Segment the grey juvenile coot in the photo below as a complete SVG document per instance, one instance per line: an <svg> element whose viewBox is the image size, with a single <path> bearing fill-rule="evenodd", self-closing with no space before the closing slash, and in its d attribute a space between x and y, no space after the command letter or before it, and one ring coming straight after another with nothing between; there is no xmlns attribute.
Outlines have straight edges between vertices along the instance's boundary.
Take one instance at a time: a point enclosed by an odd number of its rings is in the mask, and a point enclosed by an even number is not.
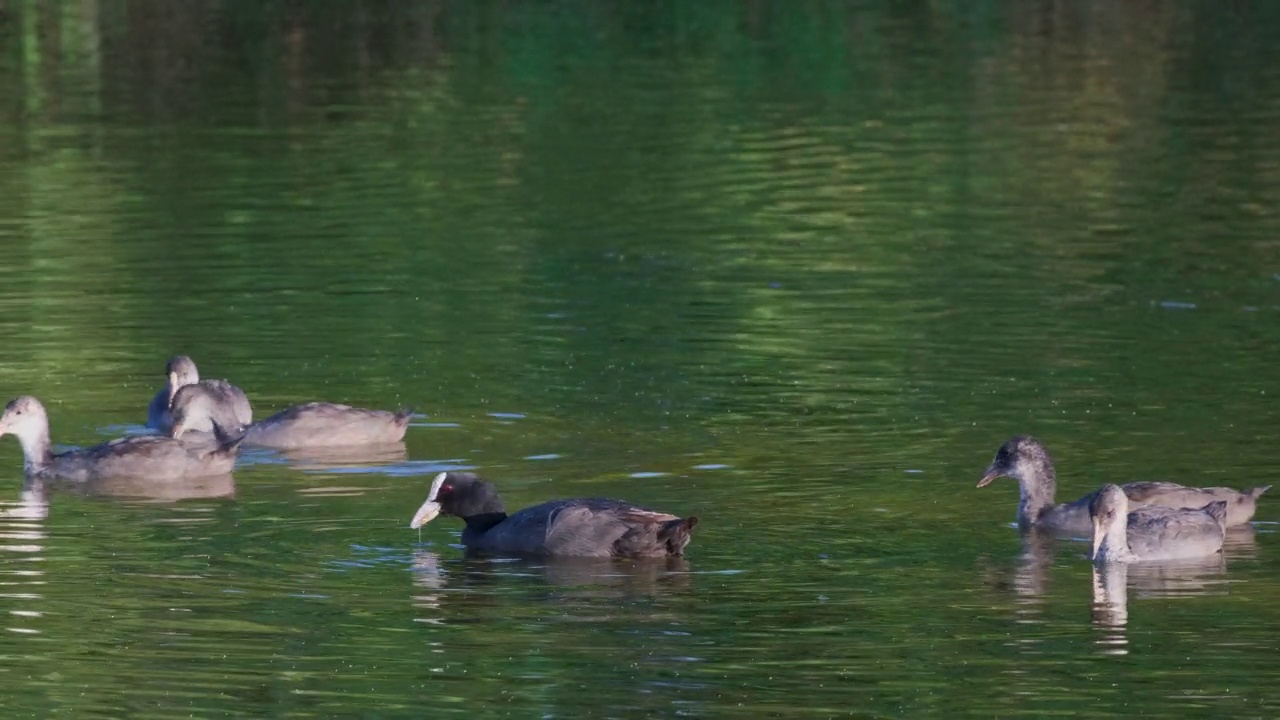
<svg viewBox="0 0 1280 720"><path fill-rule="evenodd" d="M172 429L171 407L175 396L181 388L190 385L197 385L206 389L211 399L224 407L228 417L219 423L225 428L248 425L252 422L252 412L250 404L244 391L224 380L213 379L201 380L194 361L189 356L179 355L170 359L166 366L166 385L155 395L148 408L147 426L165 433ZM186 429L203 432L213 432L209 419L202 419L191 425Z"/></svg>
<svg viewBox="0 0 1280 720"><path fill-rule="evenodd" d="M46 410L35 397L23 396L9 402L0 418L0 435L13 434L18 438L23 450L26 476L82 482L114 477L129 477L144 480L172 480L227 474L233 469L239 441L220 436L220 443L207 448L195 448L165 436L146 436L123 438L85 449L53 454L50 449L49 425Z"/></svg>
<svg viewBox="0 0 1280 720"><path fill-rule="evenodd" d="M1054 504L1056 485L1054 467L1048 452L1040 442L1030 436L1017 436L1007 441L998 451L976 487L984 487L998 477L1007 476L1019 481L1021 496L1016 522L1024 529L1034 527L1083 536L1090 531L1088 504L1096 493L1088 495L1071 503ZM1258 499L1270 486L1257 487L1244 492L1224 487L1196 488L1168 482L1155 481L1129 483L1121 487L1134 507L1153 506L1197 508L1218 500L1227 501L1226 524L1232 526L1247 523L1255 513Z"/></svg>
<svg viewBox="0 0 1280 720"><path fill-rule="evenodd" d="M1093 530L1091 555L1095 562L1130 562L1148 560L1169 560L1207 556L1221 551L1225 536L1225 524L1228 502L1223 500L1212 502L1198 509L1149 506L1130 511L1127 495L1118 485L1106 484L1096 492L1089 505Z"/></svg>
<svg viewBox="0 0 1280 720"><path fill-rule="evenodd" d="M172 406L173 422L169 435L178 439L189 429L211 421L243 433L244 444L284 450L326 447L373 445L399 442L403 439L411 416L411 411L394 412L356 408L339 404L316 402L293 406L261 421L244 426L236 423L225 404L219 402L216 393L199 385L188 385L177 392Z"/></svg>
<svg viewBox="0 0 1280 720"><path fill-rule="evenodd" d="M523 509L511 515L507 514L494 486L471 473L450 472L439 474L434 480L428 497L412 519L409 527L418 528L440 514L456 516L466 523L461 542L470 549L488 552L543 556L612 557L631 558L681 556L698 521L696 517L684 518L643 508L618 500L590 498L556 500Z"/></svg>

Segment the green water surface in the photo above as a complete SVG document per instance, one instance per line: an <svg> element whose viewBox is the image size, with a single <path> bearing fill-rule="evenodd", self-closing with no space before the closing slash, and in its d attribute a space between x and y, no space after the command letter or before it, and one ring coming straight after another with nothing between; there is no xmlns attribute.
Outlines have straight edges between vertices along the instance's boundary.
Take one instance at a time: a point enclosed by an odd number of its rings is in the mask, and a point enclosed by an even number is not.
<svg viewBox="0 0 1280 720"><path fill-rule="evenodd" d="M1279 483L1280 353L1280 4L1214 2L586 2L221 2L217 0L0 1L0 396L37 395L48 405L55 444L81 447L141 429L168 356L180 351L247 390L259 417L309 399L418 410L403 458L314 460L246 450L230 487L183 500L24 492L18 443L0 438L0 710L5 718L490 717L1273 717L1280 713L1280 497L1265 496L1253 527L1235 535L1224 559L1115 577L1093 579L1084 543L1023 541L1013 527L1015 483L973 487L1000 442L1019 432L1041 436L1058 461L1062 500L1110 481L1158 479L1240 487ZM683 563L599 564L464 560L456 519L406 528L437 471L469 467L498 483L509 508L572 495L608 495L702 519Z"/></svg>

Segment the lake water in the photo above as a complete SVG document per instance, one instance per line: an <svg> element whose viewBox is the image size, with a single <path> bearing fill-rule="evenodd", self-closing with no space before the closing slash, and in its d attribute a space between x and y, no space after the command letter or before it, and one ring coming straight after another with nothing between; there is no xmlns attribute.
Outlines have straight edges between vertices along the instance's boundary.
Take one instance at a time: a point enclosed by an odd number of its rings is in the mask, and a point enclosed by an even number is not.
<svg viewBox="0 0 1280 720"><path fill-rule="evenodd" d="M0 691L4 717L575 717L1092 716L1275 717L1280 711L1280 496L1270 496L1221 559L1095 578L1083 542L1023 540L1014 528L1015 483L973 487L999 444L1013 434L1036 433L1056 456L1063 500L1110 480L1164 479L1241 487L1280 482L1280 412L1280 7L1265 3L1058 3L484 2L186 3L11 0L0 15L0 395L35 394L48 404L55 444L83 446L139 430L170 354L192 354L206 377L227 377L246 389L259 416L313 398L418 411L403 458L314 460L245 451L231 487L191 488L186 499L24 493L18 443L0 438ZM470 467L499 484L509 508L577 494L618 497L702 519L684 562L634 565L464 560L456 519L406 528L437 471Z"/></svg>

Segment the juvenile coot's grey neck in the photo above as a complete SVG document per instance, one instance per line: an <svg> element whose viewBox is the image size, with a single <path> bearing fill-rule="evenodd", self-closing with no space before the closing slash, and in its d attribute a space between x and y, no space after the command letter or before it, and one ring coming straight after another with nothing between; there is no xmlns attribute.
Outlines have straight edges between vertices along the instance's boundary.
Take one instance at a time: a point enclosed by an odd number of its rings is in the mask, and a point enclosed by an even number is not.
<svg viewBox="0 0 1280 720"><path fill-rule="evenodd" d="M1108 529L1105 533L1093 560L1097 562L1117 561L1124 562L1133 561L1137 558L1128 547L1127 529L1122 522L1117 529Z"/></svg>
<svg viewBox="0 0 1280 720"><path fill-rule="evenodd" d="M1125 562L1136 559L1128 544L1127 519L1129 509L1127 497L1122 489L1115 485L1109 484L1102 487L1091 500L1089 508L1092 522L1094 526L1093 551L1094 562L1120 561Z"/></svg>
<svg viewBox="0 0 1280 720"><path fill-rule="evenodd" d="M1099 537L1096 541L1096 548L1093 559L1098 562L1115 561L1126 561L1134 559L1133 553L1129 549L1126 517L1128 512L1126 507L1124 514L1111 518L1097 530Z"/></svg>
<svg viewBox="0 0 1280 720"><path fill-rule="evenodd" d="M29 475L37 474L47 468L52 462L52 454L50 448L50 441L47 429L43 433L35 434L24 434L18 436L24 455L24 470Z"/></svg>
<svg viewBox="0 0 1280 720"><path fill-rule="evenodd" d="M1052 465L1047 463L1034 469L1024 470L1023 476L1019 478L1020 494L1019 517L1030 523L1034 524L1045 511L1055 505L1056 483Z"/></svg>
<svg viewBox="0 0 1280 720"><path fill-rule="evenodd" d="M1019 523L1025 525L1035 524L1043 513L1055 505L1056 477L1052 462L1044 448L1037 443L1024 441L1018 451L1014 466L1009 473L1018 480L1020 490Z"/></svg>

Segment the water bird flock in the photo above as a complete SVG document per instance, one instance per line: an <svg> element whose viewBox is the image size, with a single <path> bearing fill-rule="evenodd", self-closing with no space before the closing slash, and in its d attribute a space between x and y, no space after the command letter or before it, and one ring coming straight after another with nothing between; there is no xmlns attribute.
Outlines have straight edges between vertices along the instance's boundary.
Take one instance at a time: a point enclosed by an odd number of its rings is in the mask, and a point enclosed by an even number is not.
<svg viewBox="0 0 1280 720"><path fill-rule="evenodd" d="M1130 483L1122 486L1107 484L1074 502L1055 504L1056 471L1046 448L1031 436L1016 436L1002 444L976 486L981 489L1000 477L1009 477L1019 482L1020 496L1016 519L1022 531L1046 531L1057 535L1092 535L1090 557L1097 563L1177 559L1210 555L1221 551L1227 528L1248 523L1256 512L1258 500L1271 486L1261 486L1245 491L1222 487L1195 488L1164 481Z"/></svg>
<svg viewBox="0 0 1280 720"><path fill-rule="evenodd" d="M296 404L255 423L249 398L242 389L223 379L201 379L194 360L179 354L166 363L165 383L148 404L147 425L158 434L120 438L100 445L55 454L51 451L48 414L36 397L22 396L9 402L0 418L0 435L13 434L23 449L25 474L29 480L82 484L121 478L158 486L231 473L241 445L284 451L313 450L351 450L353 458L365 449L375 458L388 446L402 443L412 416L411 410L384 411L327 402ZM442 473L433 481L430 496L411 522L415 529L438 514L455 515L467 523L461 540L471 550L495 553L557 557L604 557L637 558L682 556L698 518L682 518L609 498L577 498L556 500L507 515L493 485L470 473Z"/></svg>
<svg viewBox="0 0 1280 720"><path fill-rule="evenodd" d="M0 417L0 435L13 434L22 446L25 475L30 479L84 484L116 477L155 485L230 474L241 446L254 446L282 451L379 448L402 443L413 412L364 409L336 403L312 402L294 405L255 423L247 393L224 379L201 379L194 360L179 354L166 363L165 383L148 404L147 424L156 434L121 438L92 447L55 453L51 449L49 420L45 407L32 395L12 399ZM1112 483L1070 503L1055 503L1056 472L1046 448L1035 438L1019 435L1003 443L977 484L980 489L1002 476L1016 479L1021 493L1015 520L1022 530L1092 537L1090 556L1098 564L1199 557L1221 552L1227 528L1249 522L1269 485L1241 491L1223 487L1195 488L1168 482ZM442 472L434 478L429 493L409 524L416 529L442 514L463 520L462 542L470 551L550 557L604 557L637 558L682 556L699 521L607 498L571 498L550 501L508 514L493 484L470 472Z"/></svg>

